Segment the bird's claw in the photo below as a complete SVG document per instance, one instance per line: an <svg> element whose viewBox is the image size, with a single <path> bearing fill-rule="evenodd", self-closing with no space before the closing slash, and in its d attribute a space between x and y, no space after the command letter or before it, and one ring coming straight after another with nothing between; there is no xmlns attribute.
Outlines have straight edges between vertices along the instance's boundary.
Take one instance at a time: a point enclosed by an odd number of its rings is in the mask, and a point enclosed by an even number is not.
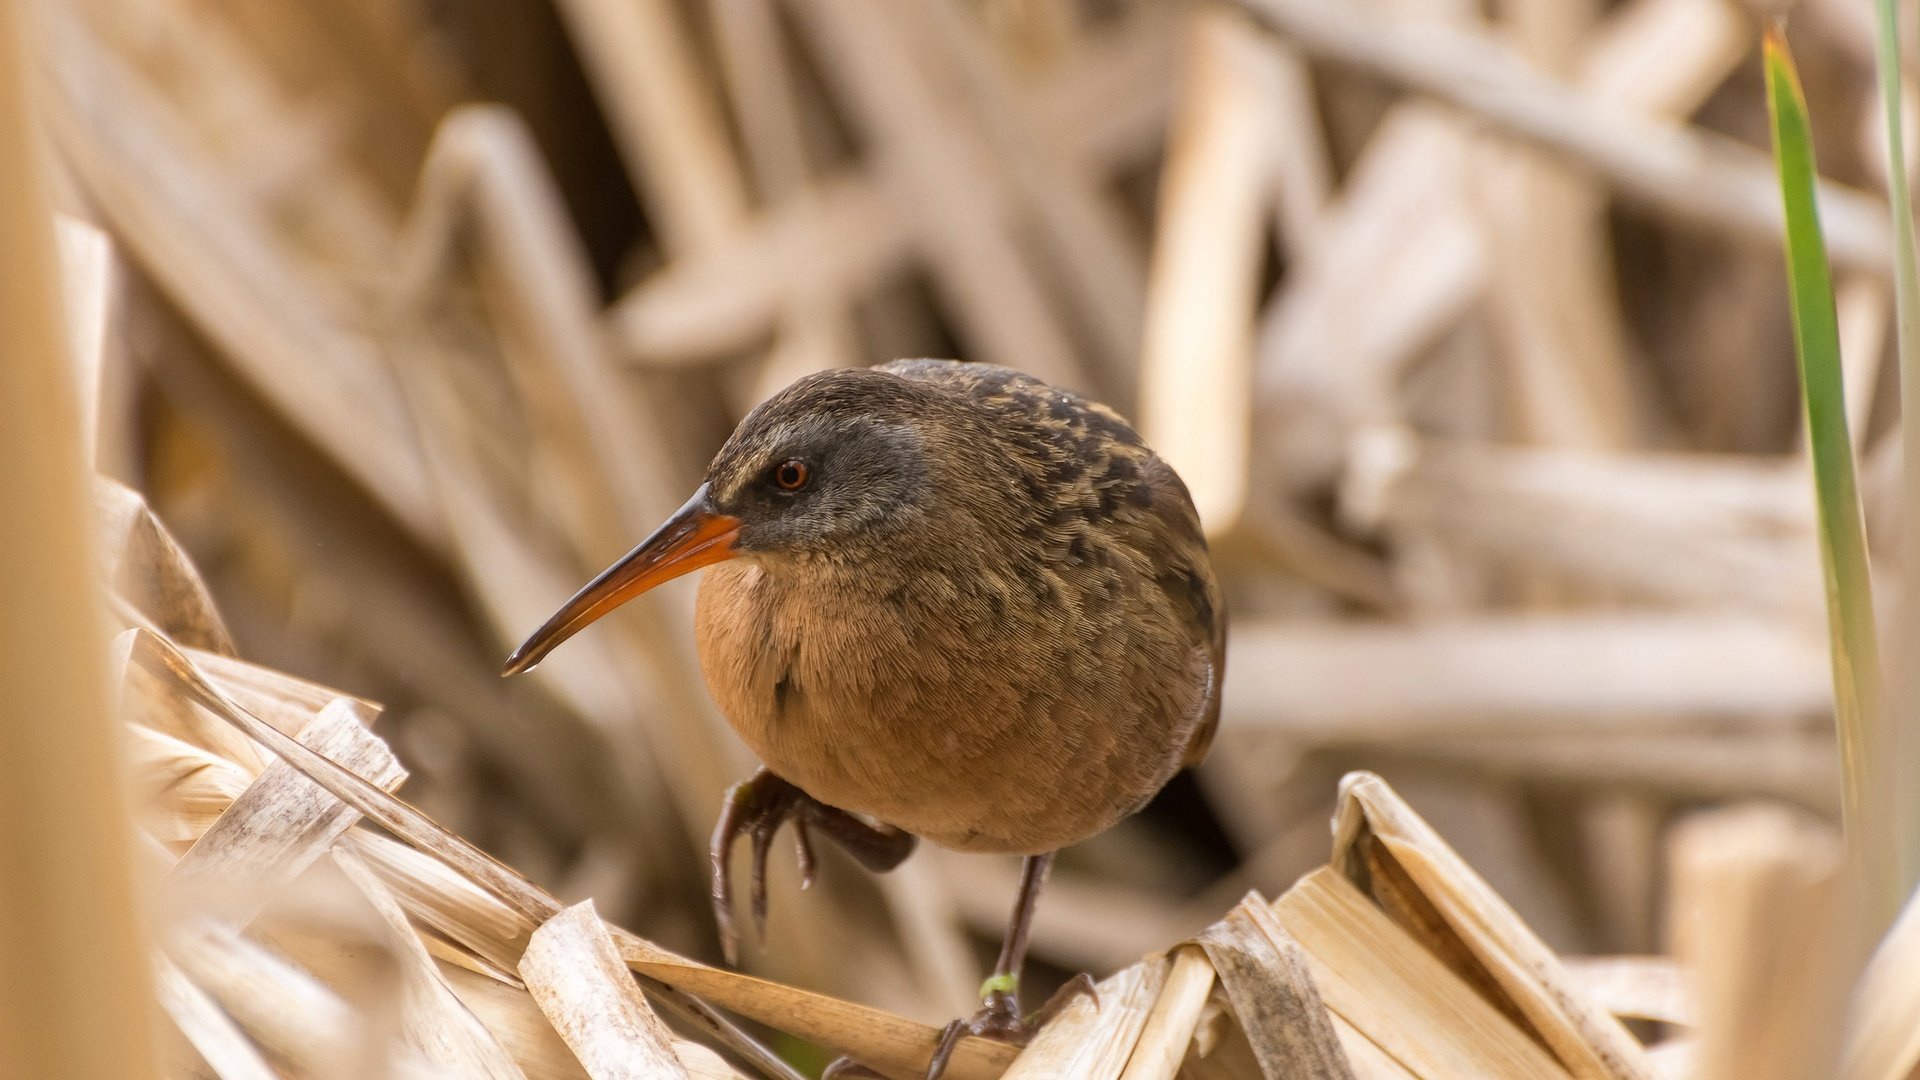
<svg viewBox="0 0 1920 1080"><path fill-rule="evenodd" d="M1028 1016L1026 1022L1031 1029L1036 1031L1043 1027L1062 1012L1078 998L1084 996L1090 1001L1097 1012L1100 1007L1100 997L1095 982L1090 974L1081 972L1061 985L1036 1011Z"/></svg>
<svg viewBox="0 0 1920 1080"><path fill-rule="evenodd" d="M815 869L806 811L814 802L801 790L763 767L753 777L729 789L710 844L712 897L723 953L729 965L738 962L738 940L733 924L733 888L729 857L734 843L744 833L750 840L752 853L750 899L756 934L764 938L767 907L766 866L773 838L781 826L791 820L795 829L796 855L803 889L811 885Z"/></svg>

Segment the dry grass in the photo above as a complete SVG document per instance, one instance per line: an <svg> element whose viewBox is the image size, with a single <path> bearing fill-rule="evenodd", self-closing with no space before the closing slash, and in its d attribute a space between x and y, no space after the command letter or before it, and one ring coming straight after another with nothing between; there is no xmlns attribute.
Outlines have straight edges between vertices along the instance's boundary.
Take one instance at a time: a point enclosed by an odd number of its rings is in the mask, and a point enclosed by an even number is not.
<svg viewBox="0 0 1920 1080"><path fill-rule="evenodd" d="M165 1075L785 1076L812 1043L908 1077L941 1019L967 1008L1012 891L1010 863L926 852L877 883L836 859L808 895L776 874L773 923L747 974L713 968L702 853L720 790L751 767L700 683L684 587L647 597L513 686L493 676L504 648L680 501L739 414L800 371L939 351L1010 364L1086 389L1133 414L1196 492L1236 617L1221 741L1195 788L1062 859L1034 936L1042 971L1105 977L1025 1052L968 1043L954 1074L1125 1078L1836 1075L1896 1080L1920 1065L1911 909L1848 997L1850 897L1830 878L1838 788L1812 498L1797 415L1753 18L1728 0L1250 1L1243 6L1007 0L495 0L491 2L79 0L35 6L26 42L57 167L51 203L77 222L63 230L69 344L0 319L8 348L75 359L91 456L120 724L130 733L138 843L155 908L153 989L170 1022ZM1852 417L1875 550L1893 551L1899 486L1887 219L1880 199L1869 21L1840 0L1806 0L1792 26L1821 145ZM54 470L5 492L6 516L76 563L60 508L84 495ZM19 757L16 791L36 807L113 805L64 773ZM45 309L45 273L14 260L0 311ZM9 394L41 427L16 432L50 446L71 429L60 406ZM1797 810L1710 818L1675 830L1697 808L1763 797ZM101 914L96 938L126 959L138 945ZM7 190L9 215L44 221L46 206ZM7 623L8 658L38 630Z"/></svg>

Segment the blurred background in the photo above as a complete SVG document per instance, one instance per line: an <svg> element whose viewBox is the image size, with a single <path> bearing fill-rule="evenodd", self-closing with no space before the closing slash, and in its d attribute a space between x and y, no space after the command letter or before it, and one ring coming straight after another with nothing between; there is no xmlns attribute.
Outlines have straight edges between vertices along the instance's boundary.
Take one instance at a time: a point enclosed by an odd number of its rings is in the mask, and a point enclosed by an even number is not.
<svg viewBox="0 0 1920 1080"><path fill-rule="evenodd" d="M1336 778L1356 766L1380 771L1560 952L1637 954L1661 946L1661 854L1674 816L1703 803L1763 794L1832 814L1838 793L1819 575L1766 140L1756 11L1729 0L1260 0L1233 4L1090 0L75 0L41 6L36 42L64 209L113 237L120 290L101 362L96 448L100 469L140 490L197 561L244 657L386 703L380 726L412 774L401 794L537 881L666 946L713 959L704 849L724 789L754 766L706 696L691 641L692 579L628 606L521 681L497 677L505 650L683 499L739 416L800 373L910 355L1010 364L1114 404L1183 472L1202 508L1233 611L1225 716L1212 760L1122 827L1062 855L1033 945L1048 979L1109 970L1208 925L1252 887L1273 895L1326 858ZM924 850L894 875L874 879L832 851L813 891L800 895L781 844L768 943L746 949L749 968L936 1022L969 1009L1013 896L1014 861ZM1802 0L1790 24L1832 188L1829 227L1873 540L1885 546L1895 463L1886 226L1863 191L1881 187L1867 4Z"/></svg>

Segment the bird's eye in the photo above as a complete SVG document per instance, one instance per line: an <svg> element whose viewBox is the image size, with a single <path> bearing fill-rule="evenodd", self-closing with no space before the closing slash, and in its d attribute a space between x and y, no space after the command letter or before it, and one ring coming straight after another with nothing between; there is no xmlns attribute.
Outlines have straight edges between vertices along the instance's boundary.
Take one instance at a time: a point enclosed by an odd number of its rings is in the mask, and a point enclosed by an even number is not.
<svg viewBox="0 0 1920 1080"><path fill-rule="evenodd" d="M791 492L803 489L811 482L811 469L804 461L788 460L777 466L773 473L774 482L782 490Z"/></svg>

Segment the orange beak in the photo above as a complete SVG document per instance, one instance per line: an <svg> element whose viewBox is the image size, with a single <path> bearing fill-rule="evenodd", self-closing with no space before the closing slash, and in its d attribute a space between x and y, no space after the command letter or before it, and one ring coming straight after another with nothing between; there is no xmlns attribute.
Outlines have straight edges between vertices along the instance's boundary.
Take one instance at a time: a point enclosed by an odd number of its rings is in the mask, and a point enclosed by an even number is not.
<svg viewBox="0 0 1920 1080"><path fill-rule="evenodd" d="M703 484L690 499L650 536L580 590L508 657L503 669L504 677L522 673L537 665L547 654L580 630L622 604L660 584L702 567L736 556L734 546L743 523L739 518L719 513L712 506L707 485Z"/></svg>

